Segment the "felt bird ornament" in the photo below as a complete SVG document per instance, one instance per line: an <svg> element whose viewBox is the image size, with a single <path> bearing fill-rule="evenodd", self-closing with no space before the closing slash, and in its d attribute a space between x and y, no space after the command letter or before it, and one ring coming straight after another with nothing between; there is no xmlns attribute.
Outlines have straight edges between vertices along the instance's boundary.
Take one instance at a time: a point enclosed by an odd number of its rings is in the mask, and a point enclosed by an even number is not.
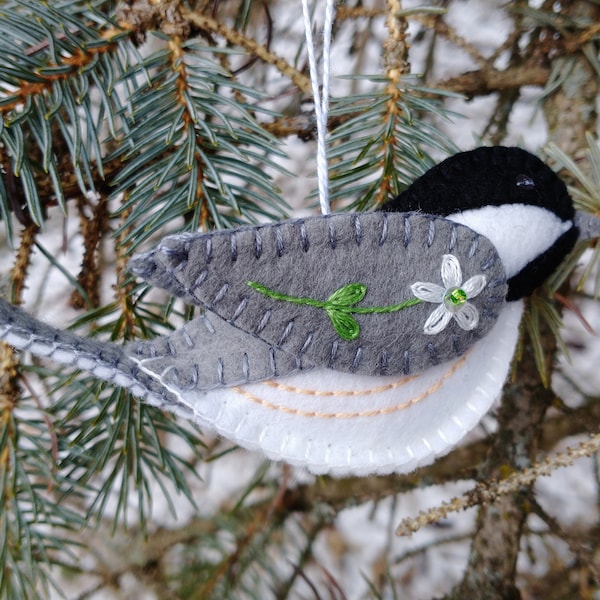
<svg viewBox="0 0 600 600"><path fill-rule="evenodd" d="M267 457L306 467L314 473L367 475L373 473L408 472L446 452L474 427L500 394L516 346L523 299L548 277L580 238L599 235L600 221L576 214L564 183L541 160L519 148L491 147L454 155L429 171L379 212L343 213L207 233L173 235L164 239L153 251L133 257L128 268L137 276L202 309L200 315L170 335L120 346L81 338L45 325L6 302L0 301L0 336L15 347L93 373L156 406L184 416L248 449L262 451Z"/></svg>

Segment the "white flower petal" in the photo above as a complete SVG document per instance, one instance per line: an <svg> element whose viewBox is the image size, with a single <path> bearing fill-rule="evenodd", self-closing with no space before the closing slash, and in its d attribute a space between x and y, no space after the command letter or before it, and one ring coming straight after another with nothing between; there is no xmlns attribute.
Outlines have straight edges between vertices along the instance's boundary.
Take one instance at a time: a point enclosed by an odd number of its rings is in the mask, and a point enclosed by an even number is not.
<svg viewBox="0 0 600 600"><path fill-rule="evenodd" d="M462 273L459 261L454 255L447 254L443 256L441 268L441 274L442 280L446 289L456 287L460 287L462 282Z"/></svg>
<svg viewBox="0 0 600 600"><path fill-rule="evenodd" d="M464 330L469 331L474 329L478 325L479 319L479 315L478 311L476 307L468 303L462 306L462 310L458 312L453 315L460 327Z"/></svg>
<svg viewBox="0 0 600 600"><path fill-rule="evenodd" d="M411 290L415 297L426 302L439 303L443 301L445 290L444 288L434 283L424 282L416 282L411 285Z"/></svg>
<svg viewBox="0 0 600 600"><path fill-rule="evenodd" d="M472 299L482 292L488 282L485 276L481 274L472 277L465 282L461 287L466 293L468 299Z"/></svg>
<svg viewBox="0 0 600 600"><path fill-rule="evenodd" d="M430 314L424 325L424 333L428 335L434 335L439 333L445 329L452 317L452 313L448 311L442 303Z"/></svg>

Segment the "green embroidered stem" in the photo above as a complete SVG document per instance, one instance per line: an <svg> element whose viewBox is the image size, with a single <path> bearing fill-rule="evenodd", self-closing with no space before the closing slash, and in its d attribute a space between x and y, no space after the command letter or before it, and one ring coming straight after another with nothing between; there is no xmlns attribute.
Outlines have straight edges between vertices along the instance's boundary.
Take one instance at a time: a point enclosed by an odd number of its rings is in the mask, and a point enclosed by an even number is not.
<svg viewBox="0 0 600 600"><path fill-rule="evenodd" d="M382 314L386 313L397 312L406 308L422 303L422 299L414 298L409 300L393 305L382 307L357 307L353 308L350 312L357 314Z"/></svg>
<svg viewBox="0 0 600 600"><path fill-rule="evenodd" d="M396 312L418 304L423 301L415 298L393 305L381 307L360 307L354 306L364 299L367 291L367 286L360 283L350 283L338 289L325 301L316 300L312 298L291 296L271 289L257 282L248 281L247 285L256 291L272 299L323 309L326 311L336 332L342 339L350 341L358 339L360 332L360 326L352 314L380 314Z"/></svg>
<svg viewBox="0 0 600 600"><path fill-rule="evenodd" d="M302 305L306 305L324 309L327 305L327 302L320 301L309 298L297 297L284 294L271 289L259 283L248 280L247 285L253 289L272 299L279 300Z"/></svg>

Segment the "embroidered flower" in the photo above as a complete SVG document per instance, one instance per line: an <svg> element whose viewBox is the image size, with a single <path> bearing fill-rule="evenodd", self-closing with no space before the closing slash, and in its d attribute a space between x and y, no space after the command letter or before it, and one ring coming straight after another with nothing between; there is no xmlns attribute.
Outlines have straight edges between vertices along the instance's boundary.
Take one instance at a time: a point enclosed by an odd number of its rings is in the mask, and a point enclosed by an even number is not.
<svg viewBox="0 0 600 600"><path fill-rule="evenodd" d="M463 283L462 278L462 271L458 259L453 255L447 254L443 256L441 268L441 275L443 286L428 282L416 282L410 286L414 296L422 301L441 304L429 315L424 325L424 334L434 335L443 331L453 317L462 329L468 331L473 330L479 323L479 314L477 308L467 301L477 296L485 287L487 282L485 276L481 274L473 276Z"/></svg>

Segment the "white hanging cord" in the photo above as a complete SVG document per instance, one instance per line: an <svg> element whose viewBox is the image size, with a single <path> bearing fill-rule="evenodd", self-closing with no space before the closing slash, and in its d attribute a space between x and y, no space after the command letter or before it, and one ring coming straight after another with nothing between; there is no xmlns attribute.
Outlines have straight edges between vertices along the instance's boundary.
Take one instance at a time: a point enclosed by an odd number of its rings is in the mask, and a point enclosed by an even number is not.
<svg viewBox="0 0 600 600"><path fill-rule="evenodd" d="M323 30L323 74L322 85L320 85L312 33L312 26L308 4L308 0L302 0L305 33L307 48L317 127L317 174L319 194L319 200L322 214L326 215L330 213L329 196L327 148L327 125L329 109L329 97L330 63L332 28L334 15L335 0L326 0L325 19Z"/></svg>

